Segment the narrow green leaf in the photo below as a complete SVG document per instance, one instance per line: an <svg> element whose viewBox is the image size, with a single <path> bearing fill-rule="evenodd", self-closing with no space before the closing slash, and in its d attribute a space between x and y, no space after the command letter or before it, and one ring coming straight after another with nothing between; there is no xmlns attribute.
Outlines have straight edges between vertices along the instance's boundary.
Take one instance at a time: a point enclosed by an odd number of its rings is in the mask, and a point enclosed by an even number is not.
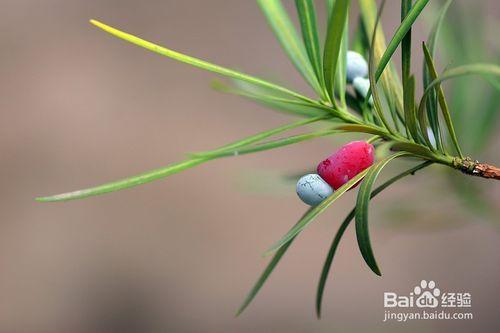
<svg viewBox="0 0 500 333"><path fill-rule="evenodd" d="M292 243L295 237L294 237L289 241L277 251L259 278L246 297L244 301L236 312L236 316L238 316L245 310L255 297L262 287L274 269L288 249Z"/></svg>
<svg viewBox="0 0 500 333"><path fill-rule="evenodd" d="M366 29L364 28L364 24L362 18L361 20L361 16L358 20L354 33L350 47L350 49L364 56L368 53L369 47L369 42L368 37L366 34Z"/></svg>
<svg viewBox="0 0 500 333"><path fill-rule="evenodd" d="M335 0L327 0L325 1L326 5L327 12L328 16L327 14L327 19L329 19L332 12Z"/></svg>
<svg viewBox="0 0 500 333"><path fill-rule="evenodd" d="M220 149L214 152L198 153L205 158L214 159L249 154L279 148L286 146L310 140L315 138L332 135L340 133L346 133L345 131L337 130L335 127L334 129L324 130L282 138L255 145L239 148Z"/></svg>
<svg viewBox="0 0 500 333"><path fill-rule="evenodd" d="M335 85L335 78L341 46L342 38L347 19L350 0L336 0L333 6L328 23L326 39L324 49L323 65L325 84L333 103L335 103L334 89Z"/></svg>
<svg viewBox="0 0 500 333"><path fill-rule="evenodd" d="M326 283L331 267L335 254L341 239L351 221L354 219L356 211L356 205L346 217L340 226L334 238L329 250L320 276L316 296L316 312L319 319L321 317L322 303L323 296ZM414 173L432 164L432 162L426 161L395 176L388 180L371 192L370 199L373 198L392 184L404 177Z"/></svg>
<svg viewBox="0 0 500 333"><path fill-rule="evenodd" d="M366 174L370 169L370 167L361 172L345 184L339 188L331 195L317 206L313 207L290 231L277 242L264 254L265 256L269 255L277 250L283 246L294 237L298 234L316 218L320 214L325 210L335 201L351 188L355 186Z"/></svg>
<svg viewBox="0 0 500 333"><path fill-rule="evenodd" d="M415 111L415 79L412 74L406 81L404 93L404 99L405 105L404 103L405 119L406 127L412 138L417 142L419 141L418 135L418 131L417 122Z"/></svg>
<svg viewBox="0 0 500 333"><path fill-rule="evenodd" d="M348 125L341 125L337 127L336 128L340 130L345 130L351 132L359 132L372 134L381 136L385 137L387 136L387 132L381 130L381 129L368 125L346 124Z"/></svg>
<svg viewBox="0 0 500 333"><path fill-rule="evenodd" d="M37 201L44 202L49 202L64 201L84 198L116 191L132 187L171 175L198 165L208 161L209 160L200 158L198 159L192 159L173 164L166 167L154 170L135 176L121 180L104 184L96 187L71 192L45 197L36 198Z"/></svg>
<svg viewBox="0 0 500 333"><path fill-rule="evenodd" d="M438 84L434 90L437 94L440 107L454 146L459 156L463 159L463 155L460 148L451 117L444 94L442 87ZM422 42L422 45L424 53L424 57L426 62L426 66L428 70L429 77L431 81L435 80L438 76L432 57L429 50L424 42ZM425 139L427 136L427 127L421 129L422 132L425 132L424 137ZM438 121L438 115L436 114L432 116ZM420 123L426 126L425 121ZM425 117L422 111L422 118L426 118ZM439 137L442 137L441 133L438 133Z"/></svg>
<svg viewBox="0 0 500 333"><path fill-rule="evenodd" d="M393 37L389 43L386 50L381 58L376 71L375 76L377 82L398 46L415 21L429 1L430 0L417 0L409 11L404 20L396 30Z"/></svg>
<svg viewBox="0 0 500 333"><path fill-rule="evenodd" d="M290 19L280 0L257 0L257 2L267 19L269 24L289 58L304 78L318 94L322 94L323 92L314 71L313 67L309 61L305 48L300 39L293 24Z"/></svg>
<svg viewBox="0 0 500 333"><path fill-rule="evenodd" d="M343 34L342 36L336 73L335 88L336 95L340 97L340 106L344 111L346 108L346 93L347 71L347 55L349 40L349 30L348 17L346 17L346 21L343 30Z"/></svg>
<svg viewBox="0 0 500 333"><path fill-rule="evenodd" d="M324 136L332 135L338 133L342 133L342 131L336 130L325 130L285 138L268 142L258 145L237 149L230 149L210 154L206 154L204 158L195 158L173 164L169 166L151 171L135 176L121 180L104 184L96 187L45 197L36 198L37 201L44 202L64 201L78 199L108 193L136 186L171 175L190 168L217 158L242 155L274 149Z"/></svg>
<svg viewBox="0 0 500 333"><path fill-rule="evenodd" d="M442 82L454 78L464 76L472 75L493 76L500 76L500 66L495 64L481 63L474 63L476 64L471 64L459 66L446 70L443 74L431 82L426 90L423 95L428 94L428 91L436 86ZM498 81L487 81L490 82L496 82L495 84L491 84L498 90L500 90L500 86L497 85Z"/></svg>
<svg viewBox="0 0 500 333"><path fill-rule="evenodd" d="M371 47L370 52L368 65L369 69L369 73L370 89L373 96L373 105L377 115L380 120L389 133L394 135L395 131L391 127L388 122L384 114L381 101L376 87L375 72L375 48ZM380 7L380 10L377 16L374 27L371 42L372 46L375 44L376 37L378 24L385 5L385 0L383 0ZM368 101L370 94L368 93L365 99L365 103L368 103Z"/></svg>
<svg viewBox="0 0 500 333"><path fill-rule="evenodd" d="M225 84L219 81L212 81L212 88L221 92L240 96L252 100L279 111L299 116L313 117L335 113L333 109L327 109L324 105L318 104L313 104L302 100L286 98L278 94L273 94L274 91L260 87L254 85L240 80L234 80L237 87L233 87Z"/></svg>
<svg viewBox="0 0 500 333"><path fill-rule="evenodd" d="M440 131L438 114L437 113L437 98L435 90L431 91L426 105L427 109L427 113L431 129L435 138L437 147L441 152L445 152ZM450 5L453 0L447 0L445 4L443 5L427 39L427 44L432 57L434 59L436 42L447 11ZM427 87L431 80L429 76L429 72L424 58L423 67L423 77L424 91Z"/></svg>
<svg viewBox="0 0 500 333"><path fill-rule="evenodd" d="M411 70L411 25L410 27L404 36L401 42L402 69L403 91L408 81L410 76ZM410 10L412 5L412 0L401 0L401 21L403 22Z"/></svg>
<svg viewBox="0 0 500 333"><path fill-rule="evenodd" d="M403 100L402 85L395 67L390 61L389 63L389 68L382 73L381 80L383 91L390 105L396 106L390 110L396 112L396 117L404 124L403 113ZM376 1L374 0L359 0L360 11L366 36L371 37L375 28L376 19L378 15ZM386 44L384 34L382 30L382 25L380 21L376 28L377 30L377 36L373 45L376 62L378 62L386 50Z"/></svg>
<svg viewBox="0 0 500 333"><path fill-rule="evenodd" d="M411 124L408 123L408 115L412 113L412 111L407 109L410 105L410 101L407 101L411 94L408 92L409 87L409 82L411 71L411 26L410 28L403 38L401 44L402 70L403 94L403 102L406 127L407 134L408 138L413 137L416 141L416 137L410 134L412 134L410 131ZM412 4L412 0L401 0L401 22L406 17L411 8ZM414 97L414 87L412 89L413 91L412 93Z"/></svg>
<svg viewBox="0 0 500 333"><path fill-rule="evenodd" d="M203 157L224 152L241 148L257 143L265 139L278 134L309 124L330 118L332 116L318 116L298 121L293 123L278 127L265 131L259 133L234 142L214 150L194 153L190 154L194 157Z"/></svg>
<svg viewBox="0 0 500 333"><path fill-rule="evenodd" d="M428 159L435 160L436 156L430 149L425 146L418 144L406 142L393 142L391 145L392 149L398 151L403 151L408 152L423 158Z"/></svg>
<svg viewBox="0 0 500 333"><path fill-rule="evenodd" d="M311 64L312 64L317 79L324 88L324 83L321 54L317 23L317 18L313 0L295 0L298 15L301 26L301 30L305 47ZM328 96L325 90L324 92L324 97Z"/></svg>
<svg viewBox="0 0 500 333"><path fill-rule="evenodd" d="M174 51L155 44L114 28L92 19L90 22L101 29L119 38L159 54L190 65L225 76L255 84L305 101L314 102L313 100L286 88L280 86L250 75L245 74L234 70L229 69L192 57Z"/></svg>
<svg viewBox="0 0 500 333"><path fill-rule="evenodd" d="M417 116L419 120L424 119L425 104L431 90L432 90L442 82L453 78L470 75L500 76L500 66L493 64L486 64L479 63L475 64L472 64L460 66L450 69L446 70L443 74L435 79L429 84L422 97L419 104L418 112ZM443 112L444 118L451 136L453 137L454 133L453 123L452 125L451 117L448 112L446 116ZM421 123L421 127L427 125Z"/></svg>
<svg viewBox="0 0 500 333"><path fill-rule="evenodd" d="M370 241L368 226L368 207L371 196L372 187L380 172L389 162L398 157L404 156L409 154L405 152L399 152L384 159L373 166L367 174L360 187L357 197L355 217L356 225L356 234L360 251L365 261L375 274L380 276L381 274L373 254L373 252Z"/></svg>
<svg viewBox="0 0 500 333"><path fill-rule="evenodd" d="M283 256L286 252L296 237L293 237L277 251L259 278L250 291L246 297L244 301L237 311L235 316L238 316L245 310L255 297L262 287ZM309 208L303 215L303 216L307 215L312 208Z"/></svg>

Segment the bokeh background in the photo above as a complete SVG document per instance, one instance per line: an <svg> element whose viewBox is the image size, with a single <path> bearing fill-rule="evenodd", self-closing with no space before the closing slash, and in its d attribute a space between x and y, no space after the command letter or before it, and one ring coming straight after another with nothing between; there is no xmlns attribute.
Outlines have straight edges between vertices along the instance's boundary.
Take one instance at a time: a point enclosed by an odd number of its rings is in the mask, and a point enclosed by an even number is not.
<svg viewBox="0 0 500 333"><path fill-rule="evenodd" d="M88 19L95 18L171 48L308 91L284 55L254 1L19 0L1 0L0 29L0 305L0 332L423 332L492 332L500 330L500 233L498 228L500 196L498 184L475 178L462 187L440 166L407 178L373 201L371 208L371 230L375 251L384 275L381 279L370 272L359 254L353 230L349 230L340 247L325 294L323 320L314 318L314 295L322 264L338 224L353 204L355 192L347 194L301 235L244 315L236 319L233 314L268 261L260 255L293 224L306 208L295 196L293 183L286 177L311 168L348 138L322 139L271 152L215 161L152 184L82 201L48 204L34 202L36 196L73 190L132 175L183 159L186 152L207 149L291 121L289 117L242 99L213 91L208 86L214 75L177 63L115 39L90 25ZM421 279L434 279L442 290L471 292L473 321L424 321L383 323L383 291L409 292ZM497 1L458 1L454 1L473 25L467 28L457 15L445 24L471 29L485 27L474 39L487 48L496 47L500 6ZM498 135L492 135L474 157L499 165ZM426 18L419 19L413 34L415 52L420 54L419 42L427 37L432 9L426 9ZM400 13L395 1L389 1L383 21L388 37L397 25ZM472 186L482 207L470 205ZM441 61L442 67L454 63L453 54ZM385 170L384 177L397 171L403 164ZM475 53L471 57L476 61L492 60ZM420 68L421 56L415 56L415 68ZM293 1L285 1L294 16ZM480 102L473 112L483 112ZM352 18L358 11L353 1ZM470 86L480 81L470 78Z"/></svg>

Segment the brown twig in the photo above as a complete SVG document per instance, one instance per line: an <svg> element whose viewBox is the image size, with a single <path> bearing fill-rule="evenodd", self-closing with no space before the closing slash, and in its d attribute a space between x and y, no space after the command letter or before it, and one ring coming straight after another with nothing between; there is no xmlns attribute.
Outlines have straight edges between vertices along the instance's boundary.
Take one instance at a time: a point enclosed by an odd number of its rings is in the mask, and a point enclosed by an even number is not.
<svg viewBox="0 0 500 333"><path fill-rule="evenodd" d="M500 180L500 168L490 165L484 163L480 163L469 158L461 159L456 158L453 163L454 167L458 169L467 174L489 179Z"/></svg>

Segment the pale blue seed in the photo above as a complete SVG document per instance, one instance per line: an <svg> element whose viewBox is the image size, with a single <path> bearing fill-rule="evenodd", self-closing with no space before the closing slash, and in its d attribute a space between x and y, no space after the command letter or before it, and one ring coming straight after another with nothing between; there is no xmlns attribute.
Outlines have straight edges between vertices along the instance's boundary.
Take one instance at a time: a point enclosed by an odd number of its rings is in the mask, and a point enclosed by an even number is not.
<svg viewBox="0 0 500 333"><path fill-rule="evenodd" d="M346 78L348 83L352 83L356 77L366 77L368 74L368 65L366 61L361 54L353 51L348 51L347 54Z"/></svg>
<svg viewBox="0 0 500 333"><path fill-rule="evenodd" d="M311 206L315 206L321 203L325 199L333 193L332 187L327 183L317 174L307 174L300 178L296 186L296 191L300 199L305 203Z"/></svg>
<svg viewBox="0 0 500 333"><path fill-rule="evenodd" d="M369 79L364 78L360 77L356 77L353 81L353 86L356 91L362 98L366 98L366 96L370 88L370 83ZM373 99L371 95L368 101L370 105L373 105Z"/></svg>

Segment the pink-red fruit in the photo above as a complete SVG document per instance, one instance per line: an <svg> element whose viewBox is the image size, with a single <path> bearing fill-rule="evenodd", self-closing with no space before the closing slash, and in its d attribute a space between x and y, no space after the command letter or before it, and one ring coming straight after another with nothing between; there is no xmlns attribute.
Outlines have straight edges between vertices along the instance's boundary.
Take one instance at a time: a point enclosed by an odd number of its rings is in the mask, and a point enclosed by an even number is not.
<svg viewBox="0 0 500 333"><path fill-rule="evenodd" d="M364 141L354 141L347 144L342 147L332 155L320 163L317 168L317 173L331 186L336 190L358 174L373 164L374 160L374 147L370 144Z"/></svg>

